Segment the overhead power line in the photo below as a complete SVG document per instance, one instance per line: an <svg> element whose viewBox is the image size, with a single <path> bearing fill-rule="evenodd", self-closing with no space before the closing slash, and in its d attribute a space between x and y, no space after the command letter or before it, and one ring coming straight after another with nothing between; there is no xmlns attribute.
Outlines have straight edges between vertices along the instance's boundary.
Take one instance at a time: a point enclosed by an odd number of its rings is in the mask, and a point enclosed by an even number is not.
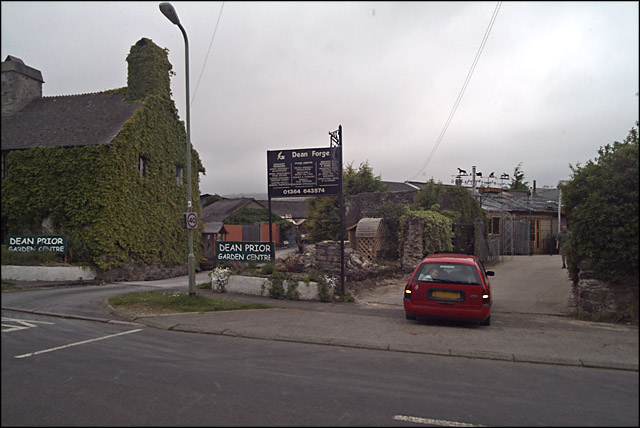
<svg viewBox="0 0 640 428"><path fill-rule="evenodd" d="M502 2L498 2L492 16L491 20L469 71L459 94L457 98L446 122L434 146L426 160L418 172L410 179L412 180L418 177L427 166L433 157L437 149L442 141L447 130L459 105L480 57L497 16Z"/></svg>
<svg viewBox="0 0 640 428"><path fill-rule="evenodd" d="M195 89L192 97L190 106L192 106L203 74L209 55L218 27L224 6L224 2L223 0L222 4L217 21L210 43L209 47L203 66Z"/></svg>

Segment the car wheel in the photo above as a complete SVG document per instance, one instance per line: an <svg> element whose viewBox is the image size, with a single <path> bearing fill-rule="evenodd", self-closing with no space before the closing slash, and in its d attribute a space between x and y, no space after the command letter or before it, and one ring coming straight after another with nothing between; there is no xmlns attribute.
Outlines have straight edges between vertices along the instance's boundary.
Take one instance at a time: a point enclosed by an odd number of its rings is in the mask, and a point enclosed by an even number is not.
<svg viewBox="0 0 640 428"><path fill-rule="evenodd" d="M482 324L480 325L489 326L490 326L491 318L491 316L488 317L480 323Z"/></svg>
<svg viewBox="0 0 640 428"><path fill-rule="evenodd" d="M406 319L411 320L415 320L416 318L416 316L407 312L406 313Z"/></svg>

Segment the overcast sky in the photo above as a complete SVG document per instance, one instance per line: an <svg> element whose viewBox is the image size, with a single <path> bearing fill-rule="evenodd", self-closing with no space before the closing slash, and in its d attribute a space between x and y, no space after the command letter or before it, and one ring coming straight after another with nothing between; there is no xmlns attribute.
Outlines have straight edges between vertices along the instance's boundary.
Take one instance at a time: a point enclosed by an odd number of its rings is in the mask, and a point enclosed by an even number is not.
<svg viewBox="0 0 640 428"><path fill-rule="evenodd" d="M552 186L571 177L570 167L596 158L599 147L624 139L639 118L639 2L189 2L173 1L174 6L189 37L192 141L207 170L200 183L201 194L267 193L267 150L329 147L330 133L343 125L344 161L358 167L365 161L384 181L435 180L449 185L460 168L470 172L473 165L486 178L490 172L511 174L519 163L529 185ZM12 54L43 73L43 96L74 95L127 86L127 56L132 45L145 36L168 50L175 75L171 81L173 96L183 121L186 116L184 39L180 30L161 14L158 2L1 2L1 60Z"/></svg>

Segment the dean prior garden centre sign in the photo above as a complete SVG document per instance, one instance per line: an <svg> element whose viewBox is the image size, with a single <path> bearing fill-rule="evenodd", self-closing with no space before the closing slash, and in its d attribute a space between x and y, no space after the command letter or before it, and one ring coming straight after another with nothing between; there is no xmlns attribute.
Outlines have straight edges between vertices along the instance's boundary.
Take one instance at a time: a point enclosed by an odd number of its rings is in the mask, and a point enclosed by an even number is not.
<svg viewBox="0 0 640 428"><path fill-rule="evenodd" d="M252 242L230 241L215 241L216 262L220 263L234 261L246 263L251 262L270 262L274 260L274 248L272 243L268 242Z"/></svg>
<svg viewBox="0 0 640 428"><path fill-rule="evenodd" d="M23 236L18 236L10 235L7 236L6 245L7 250L11 252L27 253L36 252L49 252L61 254L66 254L66 236L37 236L33 235Z"/></svg>

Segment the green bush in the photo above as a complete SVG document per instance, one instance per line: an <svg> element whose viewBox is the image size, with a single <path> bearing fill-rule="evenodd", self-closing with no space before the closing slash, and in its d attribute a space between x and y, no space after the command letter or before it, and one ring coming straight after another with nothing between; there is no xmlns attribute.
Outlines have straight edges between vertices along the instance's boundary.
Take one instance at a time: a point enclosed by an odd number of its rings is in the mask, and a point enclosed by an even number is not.
<svg viewBox="0 0 640 428"><path fill-rule="evenodd" d="M275 271L275 265L272 263L265 263L260 270L260 274L265 275L270 275L274 273Z"/></svg>
<svg viewBox="0 0 640 428"><path fill-rule="evenodd" d="M432 178L417 192L414 199L413 208L421 210L435 211L451 219L453 231L452 244L452 251L467 253L474 253L475 236L474 221L479 218L486 222L486 215L478 202L467 189L459 186L445 186L440 182L436 183Z"/></svg>
<svg viewBox="0 0 640 428"><path fill-rule="evenodd" d="M409 217L419 218L423 223L424 227L423 232L423 241L424 255L442 251L453 251L453 244L452 246L453 234L452 223L451 219L434 211L422 210L416 210L406 209L405 213L402 217L401 221L402 227L402 237L406 236L406 225Z"/></svg>
<svg viewBox="0 0 640 428"><path fill-rule="evenodd" d="M390 202L386 202L377 208L374 212L373 217L382 218L382 222L385 229L385 237L381 251L381 254L383 258L391 260L397 260L400 256L400 248L398 245L401 231L400 220L405 211L404 205L400 203Z"/></svg>
<svg viewBox="0 0 640 428"><path fill-rule="evenodd" d="M576 269L579 262L586 261L598 278L616 284L638 286L639 242L638 238L639 206L639 167L638 128L632 128L627 137L622 143L618 142L600 147L596 161L589 161L583 166L571 166L573 173L572 179L566 185L562 186L564 209L567 215L569 229L572 235L569 241L568 261L572 269Z"/></svg>
<svg viewBox="0 0 640 428"><path fill-rule="evenodd" d="M283 300L299 300L300 296L297 289L298 281L292 274L286 274L276 271L270 276L268 291L271 298Z"/></svg>

